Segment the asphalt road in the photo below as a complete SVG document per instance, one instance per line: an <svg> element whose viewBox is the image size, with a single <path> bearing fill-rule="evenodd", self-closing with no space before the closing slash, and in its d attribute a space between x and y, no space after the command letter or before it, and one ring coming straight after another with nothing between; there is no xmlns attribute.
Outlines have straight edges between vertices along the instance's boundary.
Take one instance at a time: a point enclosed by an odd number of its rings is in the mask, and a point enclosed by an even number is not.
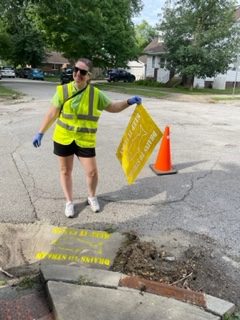
<svg viewBox="0 0 240 320"><path fill-rule="evenodd" d="M44 82L14 79L3 79L0 83L23 92L33 98L17 103L13 101L0 103L0 150L1 156L0 179L0 222L27 223L39 222L80 227L102 227L111 225L120 231L133 230L148 236L157 236L166 231L181 230L192 235L200 235L216 243L225 250L231 262L239 268L240 254L240 206L239 187L240 169L239 165L240 103L211 104L194 102L177 102L143 97L143 104L163 132L166 125L170 125L172 163L178 171L176 175L156 176L147 165L154 163L159 146L157 146L148 162L133 185L128 185L115 154L134 107L130 108L119 114L112 114L104 112L100 120L98 136L97 157L99 169L99 182L98 193L102 209L100 213L94 214L84 205L87 194L83 170L76 161L74 169L74 197L80 213L73 219L67 219L64 215L64 198L59 184L57 159L52 153L51 129L44 137L41 148L35 149L32 145L32 137L37 131L44 114L50 105L50 100L55 90L55 84ZM127 95L116 93L108 93L112 99L127 99Z"/></svg>

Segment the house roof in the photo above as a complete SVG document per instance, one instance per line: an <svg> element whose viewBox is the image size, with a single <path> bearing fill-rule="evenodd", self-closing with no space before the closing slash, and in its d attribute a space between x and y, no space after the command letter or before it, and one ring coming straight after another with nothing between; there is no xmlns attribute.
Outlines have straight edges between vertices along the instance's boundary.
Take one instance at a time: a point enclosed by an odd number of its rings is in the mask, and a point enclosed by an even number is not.
<svg viewBox="0 0 240 320"><path fill-rule="evenodd" d="M64 57L63 56L60 52L52 51L51 52L47 52L46 56L45 63L54 64L69 64L69 61Z"/></svg>
<svg viewBox="0 0 240 320"><path fill-rule="evenodd" d="M237 6L236 10L235 15L237 22L240 18L240 6Z"/></svg>
<svg viewBox="0 0 240 320"><path fill-rule="evenodd" d="M159 41L159 37L157 37L153 39L145 48L143 52L146 55L157 55L161 54L166 53L167 50L166 47L162 41ZM236 16L236 21L240 20L240 5L236 7L235 18Z"/></svg>
<svg viewBox="0 0 240 320"><path fill-rule="evenodd" d="M166 53L166 47L163 42L161 42L159 41L159 37L157 37L153 39L144 50L144 54L148 55L149 54L154 55Z"/></svg>
<svg viewBox="0 0 240 320"><path fill-rule="evenodd" d="M136 60L132 60L134 61L129 61L128 63L128 67L141 67L145 64L139 60L138 61Z"/></svg>
<svg viewBox="0 0 240 320"><path fill-rule="evenodd" d="M145 64L147 63L147 56L146 55L142 55L137 59L140 61Z"/></svg>

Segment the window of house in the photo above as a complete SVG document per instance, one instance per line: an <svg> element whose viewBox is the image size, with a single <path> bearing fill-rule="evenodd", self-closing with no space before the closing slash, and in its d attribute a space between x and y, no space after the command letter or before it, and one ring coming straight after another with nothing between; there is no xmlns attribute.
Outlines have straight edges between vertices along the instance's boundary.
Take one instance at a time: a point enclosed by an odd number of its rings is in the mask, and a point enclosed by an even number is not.
<svg viewBox="0 0 240 320"><path fill-rule="evenodd" d="M161 58L160 61L160 68L165 68L166 62L165 58Z"/></svg>
<svg viewBox="0 0 240 320"><path fill-rule="evenodd" d="M154 55L152 58L152 68L155 68L155 63L156 57Z"/></svg>

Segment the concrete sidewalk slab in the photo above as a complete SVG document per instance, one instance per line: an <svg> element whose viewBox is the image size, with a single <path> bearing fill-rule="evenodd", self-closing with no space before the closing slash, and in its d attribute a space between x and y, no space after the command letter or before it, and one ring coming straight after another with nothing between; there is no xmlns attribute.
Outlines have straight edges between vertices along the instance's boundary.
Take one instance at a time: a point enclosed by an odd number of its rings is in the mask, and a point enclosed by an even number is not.
<svg viewBox="0 0 240 320"><path fill-rule="evenodd" d="M40 267L41 274L44 282L53 281L59 281L78 284L83 284L81 285L87 284L95 286L100 286L109 288L113 288L117 289L120 280L123 274L116 272L112 272L104 270L93 269L89 269L85 267L66 266L56 265L46 265Z"/></svg>
<svg viewBox="0 0 240 320"><path fill-rule="evenodd" d="M117 252L123 242L126 238L125 236L119 233L109 233L105 231L92 230L61 227L52 227L48 235L43 242L39 242L37 248L35 248L35 258L43 263L48 264L75 265L79 266L84 265L90 268L109 269L113 262Z"/></svg>
<svg viewBox="0 0 240 320"><path fill-rule="evenodd" d="M151 281L137 276L129 276L116 272L105 270L91 269L81 266L80 267L74 266L52 265L42 265L40 268L42 278L45 284L49 281L63 282L72 284L96 287L112 288L121 290L124 286L125 289L133 289L137 292L146 294L149 293L163 297L169 298L200 307L213 314L222 317L233 313L235 309L235 305L227 301L205 294L202 292L197 292L155 281Z"/></svg>
<svg viewBox="0 0 240 320"><path fill-rule="evenodd" d="M29 265L34 263L68 265L86 266L90 268L109 269L111 266L118 250L126 239L124 235L116 232L112 233L100 230L92 230L61 226L57 226L45 224L36 223L27 225L22 224L18 225L4 224L0 224L0 243L8 243L7 248L3 247L3 251L11 247L10 255L3 255L2 267L9 268L17 266L25 265L27 260Z"/></svg>
<svg viewBox="0 0 240 320"><path fill-rule="evenodd" d="M221 318L205 311L201 308L172 299L146 293L142 294L135 290L123 288L119 290L105 288L82 286L58 282L49 281L47 287L51 300L55 317L59 320L77 320L81 314L81 320L104 320L108 319L117 320L168 320L185 320L189 319L200 320L219 320Z"/></svg>

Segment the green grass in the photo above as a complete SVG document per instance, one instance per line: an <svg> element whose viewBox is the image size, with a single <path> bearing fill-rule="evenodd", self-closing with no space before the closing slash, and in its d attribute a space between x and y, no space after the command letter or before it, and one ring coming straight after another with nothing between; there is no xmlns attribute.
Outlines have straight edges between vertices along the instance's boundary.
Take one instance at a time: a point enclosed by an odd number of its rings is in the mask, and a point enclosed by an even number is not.
<svg viewBox="0 0 240 320"><path fill-rule="evenodd" d="M3 286L5 286L7 283L7 281L5 280L0 280L0 287Z"/></svg>
<svg viewBox="0 0 240 320"><path fill-rule="evenodd" d="M240 320L240 313L235 313L235 314L228 316L224 316L224 319L222 320Z"/></svg>
<svg viewBox="0 0 240 320"><path fill-rule="evenodd" d="M22 94L18 92L11 89L5 87L0 84L0 98L5 98L3 99L11 98L16 99L23 95Z"/></svg>
<svg viewBox="0 0 240 320"><path fill-rule="evenodd" d="M235 97L236 96L230 96L230 95L227 97L212 97L212 100L219 101L223 101L227 100L225 101L232 100L230 101L236 100L240 100L240 97L239 96Z"/></svg>
<svg viewBox="0 0 240 320"><path fill-rule="evenodd" d="M239 100L239 97L232 95L232 89L221 90L211 89L191 89L180 87L168 88L163 86L165 85L159 83L155 84L141 85L137 83L125 83L121 82L117 83L97 82L96 81L95 86L102 90L123 93L130 95L136 95L161 99L171 95L172 94L202 95L211 95L211 98L216 101L225 100ZM0 84L0 98L7 99L11 98L16 99L22 96L23 94L13 90L7 88ZM57 83L60 83L59 77L48 76L50 77L45 77L45 80ZM236 88L235 93L236 95L240 94L240 88ZM220 96L225 95L224 98Z"/></svg>
<svg viewBox="0 0 240 320"><path fill-rule="evenodd" d="M140 95L149 97L162 98L172 94L177 93L191 95L228 95L232 99L239 99L232 95L232 89L221 90L213 89L199 89L193 88L192 90L187 88L179 87L169 88L159 85L157 87L151 86L146 86L140 85L136 83L99 83L101 82L95 84L99 89L108 91L112 91L129 94ZM240 94L240 88L235 89L235 94ZM226 100L228 97L224 97ZM218 99L221 100L221 98Z"/></svg>
<svg viewBox="0 0 240 320"><path fill-rule="evenodd" d="M0 99L6 100L9 99L18 99L24 95L24 94L14 90L8 88L3 86L3 85L0 84Z"/></svg>
<svg viewBox="0 0 240 320"><path fill-rule="evenodd" d="M46 76L44 77L45 81L56 82L60 82L60 76L56 77L58 76Z"/></svg>
<svg viewBox="0 0 240 320"><path fill-rule="evenodd" d="M23 278L18 284L18 288L21 289L31 289L35 287L39 282L39 278L35 276L31 277L29 276L27 276Z"/></svg>
<svg viewBox="0 0 240 320"><path fill-rule="evenodd" d="M98 83L93 84L101 90L117 92L134 95L141 95L147 97L162 98L167 96L167 93L162 92L157 88L142 88L142 87L131 84L119 84L113 83L115 84L99 83Z"/></svg>

